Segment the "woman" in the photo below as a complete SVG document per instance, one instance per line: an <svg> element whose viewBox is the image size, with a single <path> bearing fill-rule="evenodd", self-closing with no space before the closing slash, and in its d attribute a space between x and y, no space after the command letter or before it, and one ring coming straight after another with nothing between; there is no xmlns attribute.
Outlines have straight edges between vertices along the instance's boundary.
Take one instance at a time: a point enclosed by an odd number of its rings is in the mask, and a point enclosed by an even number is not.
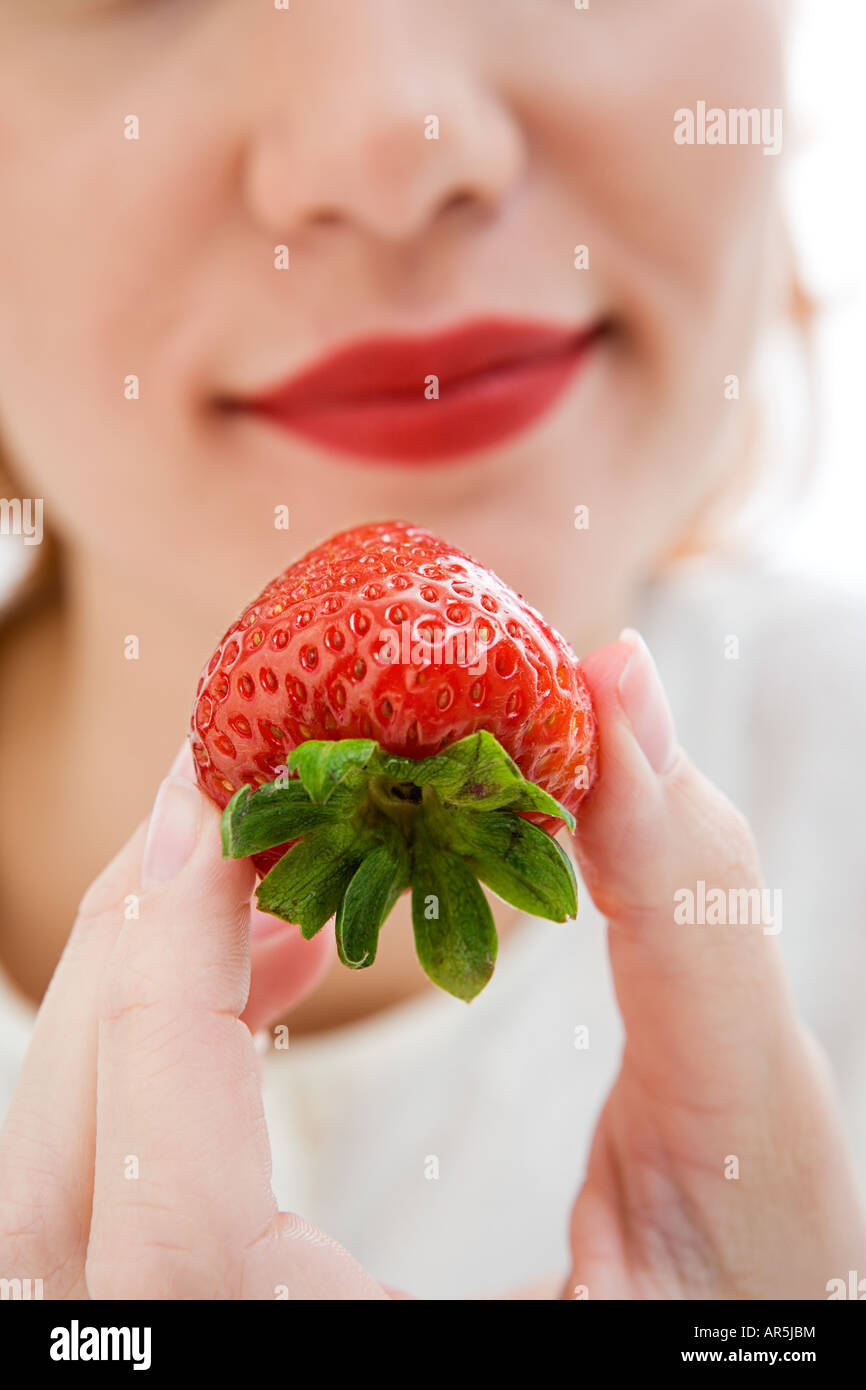
<svg viewBox="0 0 866 1390"><path fill-rule="evenodd" d="M827 1281L864 1265L864 1226L833 1079L811 1029L831 1052L852 1125L863 1026L844 986L863 962L855 822L838 784L863 743L853 690L860 619L744 570L661 586L651 578L736 496L751 467L757 346L791 294L777 203L778 160L757 143L682 143L683 108L782 110L780 6L770 0L670 0L662 7L490 1L273 7L40 2L2 10L0 425L16 496L41 498L59 549L59 583L8 621L0 693L6 788L0 828L9 1110L0 1151L0 1270L45 1279L45 1296L251 1298L523 1295L606 1298L826 1297ZM197 670L240 603L316 540L357 521L404 515L471 551L526 595L582 652L600 723L601 779L582 815L575 847L586 888L577 926L549 927L495 908L502 947L494 982L470 1010L429 990L415 963L405 902L391 916L373 971L344 972L323 933L310 944L250 909L250 867L219 860L215 811L193 787L183 750L148 819L100 873L145 811L181 737ZM675 922L675 895L708 885L728 896L761 884L756 838L784 895L784 923ZM429 374L466 392L466 439L433 400L408 400L395 362L407 341ZM365 400L334 376L333 355L358 344L379 363ZM631 624L647 630L673 685L679 738L654 664ZM539 350L543 338L562 372L555 390L538 390ZM286 1018L270 1036L261 1076L251 1034ZM758 834L698 770L702 764L748 812ZM819 725L814 702L831 688L834 717ZM332 391L310 395L310 367L321 367ZM796 975L798 1012L781 963L785 952Z"/></svg>

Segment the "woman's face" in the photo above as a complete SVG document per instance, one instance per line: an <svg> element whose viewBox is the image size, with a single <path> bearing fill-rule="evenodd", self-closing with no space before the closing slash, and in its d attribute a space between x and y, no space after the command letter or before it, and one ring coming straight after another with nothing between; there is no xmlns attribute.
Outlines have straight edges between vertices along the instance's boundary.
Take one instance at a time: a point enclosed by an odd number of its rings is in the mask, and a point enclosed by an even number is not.
<svg viewBox="0 0 866 1390"><path fill-rule="evenodd" d="M150 583L219 626L274 572L314 541L357 521L400 516L434 529L499 570L577 641L588 607L601 622L684 527L730 463L749 393L750 353L773 245L776 160L758 146L680 145L673 138L677 108L781 107L779 22L775 0L594 0L587 11L564 0L292 0L289 10L247 0L0 0L0 436L26 495L45 495L45 517L109 583ZM493 318L550 327L589 343L549 401L527 360L468 389L463 416L447 393L466 346L419 345L417 399L378 397L366 415L344 379L324 414L340 444L302 428L317 412L280 424L251 407L254 398L352 342L448 334ZM423 459L393 459L387 432L407 422ZM424 430L438 408L452 424L440 454ZM480 419L480 447L455 453L465 419L468 439ZM440 376L440 400L424 398L428 375ZM740 376L740 401L725 398L729 376Z"/></svg>

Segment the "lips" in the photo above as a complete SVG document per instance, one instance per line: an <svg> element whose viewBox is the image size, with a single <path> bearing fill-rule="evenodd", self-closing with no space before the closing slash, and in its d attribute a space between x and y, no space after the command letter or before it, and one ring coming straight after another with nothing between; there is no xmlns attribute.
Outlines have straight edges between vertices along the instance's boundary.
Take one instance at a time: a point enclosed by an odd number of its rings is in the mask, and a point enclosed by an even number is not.
<svg viewBox="0 0 866 1390"><path fill-rule="evenodd" d="M248 411L316 443L361 459L416 464L448 461L468 452L493 446L526 430L554 405L602 330L598 327L576 331L537 322L485 319L434 336L373 338L352 343L278 386L246 401L232 402L232 408Z"/></svg>

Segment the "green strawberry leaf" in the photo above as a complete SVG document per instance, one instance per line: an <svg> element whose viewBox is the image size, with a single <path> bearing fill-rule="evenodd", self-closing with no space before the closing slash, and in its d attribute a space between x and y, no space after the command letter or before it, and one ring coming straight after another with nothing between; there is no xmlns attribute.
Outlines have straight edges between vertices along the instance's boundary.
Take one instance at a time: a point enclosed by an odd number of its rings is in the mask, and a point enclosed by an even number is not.
<svg viewBox="0 0 866 1390"><path fill-rule="evenodd" d="M418 761L391 755L384 755L381 764L381 772L397 781L411 781L420 786L430 786L443 798L458 790L478 761L481 735L472 734L449 746L440 753Z"/></svg>
<svg viewBox="0 0 866 1390"><path fill-rule="evenodd" d="M486 731L479 731L442 752L441 757L457 755L465 776L454 787L442 787L439 795L446 803L482 811L494 810L506 806L521 810L538 811L563 819L573 830L575 822L570 813L545 791L525 778L516 764L493 735Z"/></svg>
<svg viewBox="0 0 866 1390"><path fill-rule="evenodd" d="M479 730L429 758L415 760L387 753L373 739L309 740L296 748L286 761L293 779L235 793L222 815L223 855L238 858L294 841L260 884L256 894L260 908L300 927L302 935L309 940L333 916L340 960L349 968L364 969L375 961L380 929L400 894L411 886L413 921L418 958L429 977L454 997L474 999L492 975L498 946L493 918L479 881L521 910L559 922L577 914L576 882L573 867L560 846L544 831L517 813L537 812L575 824L568 810L528 779L490 733Z"/></svg>
<svg viewBox="0 0 866 1390"><path fill-rule="evenodd" d="M475 801L474 810L493 810L502 805L515 812L537 812L563 820L569 829L574 832L576 824L574 816L563 805L537 785L524 778L507 801L496 802L495 796L488 798L482 803ZM458 804L466 806L466 800Z"/></svg>
<svg viewBox="0 0 866 1390"><path fill-rule="evenodd" d="M285 921L298 925L305 940L312 938L337 911L359 863L373 843L372 838L353 824L341 822L312 831L290 848L259 884L256 895L259 907Z"/></svg>
<svg viewBox="0 0 866 1390"><path fill-rule="evenodd" d="M287 760L288 772L297 774L312 800L317 803L325 803L339 784L346 782L353 787L363 785L366 781L365 773L370 763L381 757L378 743L369 739L347 739L333 741L309 740L295 748Z"/></svg>
<svg viewBox="0 0 866 1390"><path fill-rule="evenodd" d="M269 783L254 791L245 785L236 792L224 810L221 820L222 851L224 857L240 858L286 842L337 819L342 812L336 805L327 807L314 804L300 781L292 780L286 785Z"/></svg>
<svg viewBox="0 0 866 1390"><path fill-rule="evenodd" d="M383 756L380 766L382 772L396 781L413 781L417 786L430 786L445 804L485 811L507 806L514 810L538 812L562 819L573 830L576 824L571 813L551 796L526 778L495 737L485 729L462 739L429 758L415 762L404 758Z"/></svg>
<svg viewBox="0 0 866 1390"><path fill-rule="evenodd" d="M392 755L382 755L381 772L397 781L410 780L420 786L431 786L441 798L450 800L465 785L471 785L479 771L493 758L497 761L494 749L505 760L509 768L509 782L515 774L518 780L523 780L520 772L493 736L485 731L479 731L449 745L439 753L418 761Z"/></svg>
<svg viewBox="0 0 866 1390"><path fill-rule="evenodd" d="M335 924L338 955L343 964L355 969L370 967L375 959L380 929L400 894L409 886L410 873L409 858L401 836L396 833L384 843L369 851L352 877L338 910Z"/></svg>
<svg viewBox="0 0 866 1390"><path fill-rule="evenodd" d="M569 858L555 840L537 826L508 810L484 813L454 812L448 819L449 841L452 850L462 855L471 869L498 896L523 911L553 921L562 922L577 915L577 889L575 873Z"/></svg>
<svg viewBox="0 0 866 1390"><path fill-rule="evenodd" d="M415 760L407 757L390 754L380 749L378 758L374 764L375 770L392 781L399 782L411 781L420 786L424 784L425 769L428 769L427 774L428 781L430 776L428 765L434 762L433 758Z"/></svg>
<svg viewBox="0 0 866 1390"><path fill-rule="evenodd" d="M493 973L497 951L497 936L490 907L472 871L458 855L439 849L420 836L414 843L412 857L412 911L416 948L420 963L431 980L451 994L468 1002L484 988Z"/></svg>

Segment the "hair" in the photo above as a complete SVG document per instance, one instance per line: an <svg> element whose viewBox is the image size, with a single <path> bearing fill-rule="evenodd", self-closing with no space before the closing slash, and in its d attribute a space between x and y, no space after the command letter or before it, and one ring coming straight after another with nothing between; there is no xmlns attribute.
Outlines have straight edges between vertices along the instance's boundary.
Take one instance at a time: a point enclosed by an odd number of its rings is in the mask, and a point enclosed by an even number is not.
<svg viewBox="0 0 866 1390"><path fill-rule="evenodd" d="M793 509L801 500L814 475L818 454L820 415L817 396L817 329L822 307L803 282L790 238L785 236L790 274L776 327L780 327L795 349L796 362L784 361L781 368L785 375L798 375L803 397L796 453L790 441L786 441L783 479L777 480L776 493L763 507L756 503L763 482L770 493L773 449L767 422L769 401L751 398L739 451L721 486L707 496L691 519L688 527L661 559L658 569L664 571L686 561L744 554L753 550L770 513L778 520L779 509ZM750 505L754 514L749 520Z"/></svg>

